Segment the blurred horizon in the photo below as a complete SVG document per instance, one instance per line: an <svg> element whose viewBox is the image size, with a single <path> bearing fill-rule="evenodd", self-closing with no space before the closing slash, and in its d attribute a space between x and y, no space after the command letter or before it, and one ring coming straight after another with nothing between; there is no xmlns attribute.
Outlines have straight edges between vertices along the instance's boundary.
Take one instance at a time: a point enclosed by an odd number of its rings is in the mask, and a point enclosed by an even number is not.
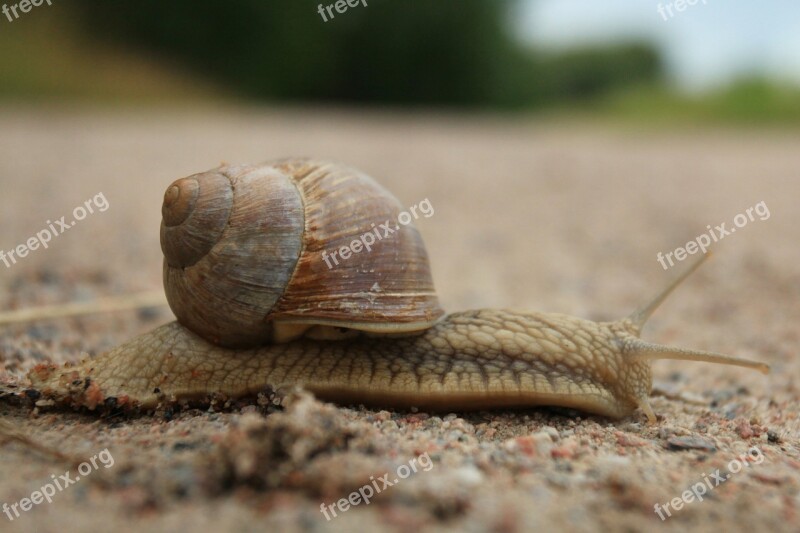
<svg viewBox="0 0 800 533"><path fill-rule="evenodd" d="M610 0L599 5L589 0L464 0L457 4L370 0L324 21L318 12L329 3L307 0L267 3L260 0L233 0L222 10L214 0L120 3L75 0L68 4L42 4L12 22L0 15L0 101L12 102L177 103L237 101L274 104L313 104L513 112L533 116L600 118L648 124L800 125L800 16L800 7L785 0L769 0L757 6L740 1L725 5L717 0L698 0L678 13L672 1Z"/></svg>
<svg viewBox="0 0 800 533"><path fill-rule="evenodd" d="M520 16L515 25L516 32L528 43L560 49L583 45L604 44L628 40L641 40L654 44L664 58L670 79L679 90L695 92L717 89L740 79L761 77L800 86L800 4L787 0L767 0L756 3L744 1L696 0L694 5L687 4L682 12L677 11L672 0L610 0L600 3L589 0L525 0L520 7Z"/></svg>

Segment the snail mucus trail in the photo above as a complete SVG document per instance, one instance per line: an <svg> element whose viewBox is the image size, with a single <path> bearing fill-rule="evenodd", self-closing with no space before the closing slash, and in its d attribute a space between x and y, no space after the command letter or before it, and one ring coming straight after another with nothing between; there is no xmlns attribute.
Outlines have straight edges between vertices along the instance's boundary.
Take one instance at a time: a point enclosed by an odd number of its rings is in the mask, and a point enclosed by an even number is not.
<svg viewBox="0 0 800 533"><path fill-rule="evenodd" d="M231 399L300 385L324 400L377 406L451 411L547 405L565 407L614 418L629 416L639 407L652 423L657 420L648 400L652 385L651 361L658 359L675 359L736 365L768 373L767 364L714 353L673 347L643 341L638 336L647 319L672 290L701 264L702 258L633 315L613 322L596 322L561 314L492 309L458 312L442 316L421 237L413 225L376 244L370 254L356 254L333 270L320 261L321 250L336 248L357 238L371 222L394 219L402 206L392 195L363 173L340 164L308 159L287 159L255 166L226 166L176 181L166 192L161 230L166 295L177 320L144 334L104 354L72 366L41 365L28 374L32 385L47 401L94 409L112 397L116 405L149 410L164 402L201 399L218 394ZM369 292L377 280L382 292Z"/></svg>

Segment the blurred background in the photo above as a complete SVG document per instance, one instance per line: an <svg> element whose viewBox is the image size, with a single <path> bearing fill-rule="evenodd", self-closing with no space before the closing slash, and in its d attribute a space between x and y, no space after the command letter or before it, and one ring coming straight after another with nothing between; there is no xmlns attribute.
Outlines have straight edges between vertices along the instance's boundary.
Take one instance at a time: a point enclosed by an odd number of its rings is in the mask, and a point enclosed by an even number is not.
<svg viewBox="0 0 800 533"><path fill-rule="evenodd" d="M619 314L636 305L665 273L653 259L762 200L776 215L729 240L739 253L763 256L766 238L791 242L791 234L776 229L795 222L779 215L793 210L787 190L797 185L795 150L800 114L800 5L787 0L748 1L690 0L348 0L114 1L56 0L36 6L5 0L0 26L0 249L8 250L101 191L112 206L0 274L11 291L6 307L93 298L96 293L119 293L159 288L161 255L158 239L162 193L172 180L228 162L258 162L292 155L309 155L346 162L373 175L409 206L428 197L437 215L416 221L430 250L436 284L448 309L509 305L552 309L584 315L598 312L593 293L622 296ZM769 254L781 254L784 247L771 245ZM632 286L625 270L638 273Z"/></svg>
<svg viewBox="0 0 800 533"><path fill-rule="evenodd" d="M312 156L345 162L376 178L408 208L428 199L434 215L413 221L424 238L439 299L447 311L492 307L561 312L598 321L626 316L688 265L690 259L666 271L657 258L762 203L772 216L754 220L717 244L715 256L658 309L643 334L647 340L737 355L773 364L770 376L723 367L666 360L652 366L662 391L684 390L708 400L716 418L683 402L654 397L657 412L665 416L663 439L690 430L731 446L745 446L743 428L768 427L788 442L798 436L800 241L800 2L787 0L60 0L0 0L0 251L9 251L102 192L109 205L7 268L0 261L0 311L161 291L163 259L158 238L164 190L176 179L227 163L256 163L288 156ZM559 459L547 473L523 453L474 486L443 461L423 497L410 496L403 488L387 494L395 514L378 504L352 511L335 526L346 532L388 520L419 532L420 517L470 530L553 530L649 530L653 503L677 496L698 479L696 455L668 452L668 461L652 460L658 452L619 440L618 427L589 421L588 430L568 438L591 444L574 469ZM211 502L198 495L177 451L182 429L165 429L161 442L147 421L137 441L128 431L91 423L103 437L136 446L117 475L124 490L105 490L93 506L80 490L18 522L30 530L144 530L125 510L132 504L156 531L201 522L201 529L242 531L261 523L280 531L324 527L319 498L309 491L249 501L234 484L232 496ZM165 307L11 326L0 331L0 371L20 376L37 363L73 361L105 350L174 317ZM764 477L680 514L688 530L780 530L798 507L791 455ZM0 459L0 502L20 501L39 485L34 463L3 452ZM322 487L338 487L345 478L360 487L359 458L347 451L302 477ZM474 448L489 459L506 456L508 432L494 423ZM219 426L209 417L207 435L185 425L207 451ZM462 443L453 424L436 446ZM38 421L66 434L70 429L44 414ZM150 489L166 478L171 497ZM724 434L713 420L731 421ZM556 424L547 414L530 418Z"/></svg>
<svg viewBox="0 0 800 533"><path fill-rule="evenodd" d="M442 108L503 111L532 115L576 115L654 123L733 123L795 125L800 119L800 6L790 0L745 1L696 0L695 4L671 1L611 0L601 3L584 0L462 0L455 2L371 0L337 13L334 1L234 0L221 4L212 0L159 2L155 0L129 1L63 0L0 17L0 97L6 102L61 100L111 104L236 102Z"/></svg>

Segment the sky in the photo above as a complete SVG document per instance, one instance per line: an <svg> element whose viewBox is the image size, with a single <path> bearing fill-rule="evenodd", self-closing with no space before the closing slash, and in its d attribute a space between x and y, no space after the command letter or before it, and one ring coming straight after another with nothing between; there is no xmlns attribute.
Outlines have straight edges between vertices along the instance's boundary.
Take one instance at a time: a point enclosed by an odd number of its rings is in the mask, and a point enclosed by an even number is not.
<svg viewBox="0 0 800 533"><path fill-rule="evenodd" d="M558 49L571 46L644 38L656 44L663 53L672 79L677 86L688 91L710 90L747 74L761 74L800 85L800 0L695 0L695 5L686 5L682 12L677 11L673 0L524 0L516 22L518 31L527 42ZM671 18L668 7L673 8Z"/></svg>

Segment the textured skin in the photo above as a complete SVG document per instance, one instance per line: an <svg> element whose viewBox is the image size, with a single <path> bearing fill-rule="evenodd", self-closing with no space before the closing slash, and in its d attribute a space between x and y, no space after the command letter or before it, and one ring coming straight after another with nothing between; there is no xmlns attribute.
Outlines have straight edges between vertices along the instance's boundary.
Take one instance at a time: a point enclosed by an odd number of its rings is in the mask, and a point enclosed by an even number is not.
<svg viewBox="0 0 800 533"><path fill-rule="evenodd" d="M598 323L558 314L516 312L503 310L482 310L450 314L420 336L391 338L366 336L344 341L303 340L241 351L213 346L175 322L160 327L134 339L105 354L70 368L39 367L29 375L34 386L46 397L92 408L109 399L150 409L165 400L194 399L216 394L234 397L257 393L268 387L279 390L299 384L324 399L383 406L454 410L543 405L562 406L616 418L630 415L639 405L646 408L652 381L649 363L626 358L626 344L639 333L627 321Z"/></svg>

